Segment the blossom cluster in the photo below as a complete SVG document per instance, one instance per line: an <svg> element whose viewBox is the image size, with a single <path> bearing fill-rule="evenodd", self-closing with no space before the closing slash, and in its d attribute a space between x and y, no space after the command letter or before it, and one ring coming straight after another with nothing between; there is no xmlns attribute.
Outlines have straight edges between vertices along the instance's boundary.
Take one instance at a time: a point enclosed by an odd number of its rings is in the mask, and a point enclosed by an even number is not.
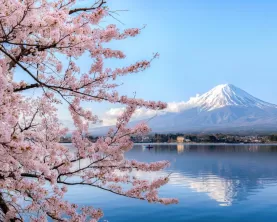
<svg viewBox="0 0 277 222"><path fill-rule="evenodd" d="M143 135L150 132L149 126L143 122L134 127L129 127L128 123L137 108L142 107L155 110L165 109L166 104L162 102L147 101L122 95L117 92L117 78L145 70L151 65L152 59L139 61L126 67L104 68L105 59L124 59L126 55L121 51L104 47L108 42L137 36L141 30L136 28L132 29L120 30L114 25L103 26L102 21L110 13L103 0L96 1L94 5L84 8L80 8L77 0L60 0L56 1L38 0L0 0L0 132L0 209L5 221L24 221L27 217L29 221L46 221L50 219L58 221L98 221L103 215L101 210L91 207L82 207L64 200L64 196L70 185L84 185L98 188L115 194L165 204L177 203L176 199L158 197L158 189L170 179L166 177L150 181L134 177L129 173L134 171L147 172L159 171L168 166L168 161L163 161L152 163L144 163L133 160L126 160L124 154L134 146L129 137L133 135ZM118 119L116 126L110 129L106 136L101 137L94 143L88 140L89 126L100 121L96 115L82 107L82 102L101 102L119 103L127 108ZM60 137L65 136L68 131L59 121L57 110L57 104L66 104L73 120L75 129L72 135L73 149L59 143ZM89 55L88 73L83 73L77 61L84 55ZM25 94L26 90L33 93ZM127 184L128 189L122 188ZM18 76L14 78L16 71Z"/></svg>

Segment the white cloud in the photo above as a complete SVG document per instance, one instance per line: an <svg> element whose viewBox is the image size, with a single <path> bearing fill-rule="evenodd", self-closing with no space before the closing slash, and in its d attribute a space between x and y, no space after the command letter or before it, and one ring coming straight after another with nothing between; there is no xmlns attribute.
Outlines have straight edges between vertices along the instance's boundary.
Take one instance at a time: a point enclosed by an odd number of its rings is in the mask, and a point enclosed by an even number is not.
<svg viewBox="0 0 277 222"><path fill-rule="evenodd" d="M112 108L106 112L105 112L103 116L99 117L103 120L103 125L105 126L114 125L116 122L117 117L121 115L124 111L125 108L123 107L119 107L121 108ZM132 120L136 120L150 118L161 112L158 112L153 110L149 110L142 108L141 109L137 109L133 115Z"/></svg>
<svg viewBox="0 0 277 222"><path fill-rule="evenodd" d="M162 115L166 113L176 113L191 108L195 105L195 102L199 96L197 93L195 97L191 97L188 102L183 101L177 102L169 102L167 107L165 110L159 111L151 110L143 108L137 109L135 113L133 115L132 120L136 120L147 119L151 118L157 115ZM114 125L116 122L117 117L121 115L124 111L125 107L120 107L118 108L112 108L102 114L99 115L99 118L103 121L101 125L103 126L107 126ZM58 115L62 123L70 129L73 129L73 123L69 113L66 107L67 106L59 106L58 109ZM96 124L95 127L99 127L99 124ZM85 108L90 110L92 109L90 108Z"/></svg>
<svg viewBox="0 0 277 222"><path fill-rule="evenodd" d="M188 106L187 102L182 101L180 102L172 102L168 103L168 107L164 110L167 112L174 112L174 113L182 111L189 108L189 104Z"/></svg>
<svg viewBox="0 0 277 222"><path fill-rule="evenodd" d="M149 118L153 117L156 115L162 115L169 112L170 113L177 113L187 109L192 108L194 104L193 102L198 96L199 98L199 94L198 93L195 97L191 97L189 101L189 102L182 101L180 102L169 102L167 108L164 110L160 111L156 111L143 108L137 109L132 118L132 120L146 119ZM105 112L103 116L99 118L103 119L103 125L107 126L115 124L116 122L117 117L123 113L124 109L124 107L119 107L121 108L112 108Z"/></svg>

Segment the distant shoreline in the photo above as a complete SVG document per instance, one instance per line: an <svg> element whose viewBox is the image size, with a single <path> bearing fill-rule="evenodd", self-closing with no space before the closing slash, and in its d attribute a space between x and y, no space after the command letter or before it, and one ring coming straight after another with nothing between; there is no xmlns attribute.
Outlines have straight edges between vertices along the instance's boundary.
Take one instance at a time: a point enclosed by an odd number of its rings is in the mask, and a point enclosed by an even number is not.
<svg viewBox="0 0 277 222"><path fill-rule="evenodd" d="M221 134L202 134L198 135L188 134L176 133L178 134L154 134L131 136L130 140L134 143L138 143L138 144L142 143L155 144L155 143L162 144L174 144L178 143L183 144L277 144L277 134L264 135L248 136L237 135ZM66 143L70 143L72 138L68 137L62 137L60 141ZM86 138L92 142L96 142L99 137L97 136L89 136Z"/></svg>
<svg viewBox="0 0 277 222"><path fill-rule="evenodd" d="M169 143L152 143L148 142L150 143L134 143L134 145L145 145L149 144L156 145L277 145L277 142L265 143L217 143L201 142L185 143L179 143L175 142ZM62 144L70 144L73 142L59 142Z"/></svg>
<svg viewBox="0 0 277 222"><path fill-rule="evenodd" d="M181 143L173 142L171 143L134 143L134 144L138 145L142 144L141 145L147 144L160 145L277 145L277 142L267 143L219 143L203 142L186 143Z"/></svg>

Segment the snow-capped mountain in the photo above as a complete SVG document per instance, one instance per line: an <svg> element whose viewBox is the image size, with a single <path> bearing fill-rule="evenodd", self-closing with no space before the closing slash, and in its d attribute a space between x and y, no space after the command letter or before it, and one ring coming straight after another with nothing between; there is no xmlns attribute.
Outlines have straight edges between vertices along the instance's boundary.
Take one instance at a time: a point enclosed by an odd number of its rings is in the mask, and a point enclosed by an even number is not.
<svg viewBox="0 0 277 222"><path fill-rule="evenodd" d="M148 122L153 132L185 132L189 133L210 132L250 132L277 132L277 105L266 102L256 98L243 90L231 84L223 84L217 86L205 93L192 98L188 101L182 104L182 108L177 112L167 112L159 115L152 119ZM134 121L129 125L133 125L139 121ZM101 129L102 133L104 128Z"/></svg>
<svg viewBox="0 0 277 222"><path fill-rule="evenodd" d="M184 105L185 109L177 113L168 113L159 116L153 119L150 124L154 132L170 131L171 132L204 132L211 131L209 132L249 131L255 131L259 132L266 131L277 131L277 106L273 104L258 99L241 89L231 84L223 84L215 87L209 91L199 96L192 98Z"/></svg>
<svg viewBox="0 0 277 222"><path fill-rule="evenodd" d="M203 111L210 111L227 106L236 106L249 107L270 108L277 108L277 106L273 104L268 103L254 97L243 90L231 84L223 84L215 87L206 93L200 96L192 98L187 102L187 106L190 107L198 107Z"/></svg>

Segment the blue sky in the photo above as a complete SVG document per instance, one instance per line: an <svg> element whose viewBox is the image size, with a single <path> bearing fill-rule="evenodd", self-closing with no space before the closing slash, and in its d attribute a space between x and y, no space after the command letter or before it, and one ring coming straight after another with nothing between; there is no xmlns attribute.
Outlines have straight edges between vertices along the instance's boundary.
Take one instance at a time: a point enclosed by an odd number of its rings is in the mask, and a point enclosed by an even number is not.
<svg viewBox="0 0 277 222"><path fill-rule="evenodd" d="M135 90L136 96L148 100L161 100L165 102L175 102L185 101L199 93L201 94L220 84L230 83L265 101L277 104L277 9L277 0L181 0L175 1L159 0L108 0L109 10L129 10L119 12L118 18L124 25L111 18L107 18L101 25L104 26L111 23L115 23L121 29L133 27L142 27L146 25L139 36L125 40L112 42L108 47L122 50L128 57L124 60L109 60L106 65L112 67L119 67L130 64L142 59L150 59L155 52L159 52L160 58L154 61L149 69L144 72L128 76L123 79L124 84L119 89L120 94L125 94L132 96ZM105 103L99 104L89 104L84 104L84 106L91 109L97 114L103 115L106 110L118 106ZM79 61L84 71L91 67L88 65L89 59L84 56ZM60 117L68 118L68 114L63 107L60 111Z"/></svg>
<svg viewBox="0 0 277 222"><path fill-rule="evenodd" d="M112 19L118 26L122 28L147 26L137 38L112 43L112 47L122 49L127 55L126 64L142 58L150 58L153 52L159 52L161 56L158 60L154 61L151 68L144 72L127 77L125 83L119 91L131 95L135 90L138 97L156 100L160 99L167 102L186 100L198 93L202 93L219 84L231 83L268 102L277 103L277 61L277 1L269 0L246 0L242 1L236 0L229 1L213 0L186 0L178 1L120 0L109 0L110 10L119 9L128 9L128 12L120 12L119 18L125 25L119 23ZM112 61L113 65L123 63L116 61Z"/></svg>

